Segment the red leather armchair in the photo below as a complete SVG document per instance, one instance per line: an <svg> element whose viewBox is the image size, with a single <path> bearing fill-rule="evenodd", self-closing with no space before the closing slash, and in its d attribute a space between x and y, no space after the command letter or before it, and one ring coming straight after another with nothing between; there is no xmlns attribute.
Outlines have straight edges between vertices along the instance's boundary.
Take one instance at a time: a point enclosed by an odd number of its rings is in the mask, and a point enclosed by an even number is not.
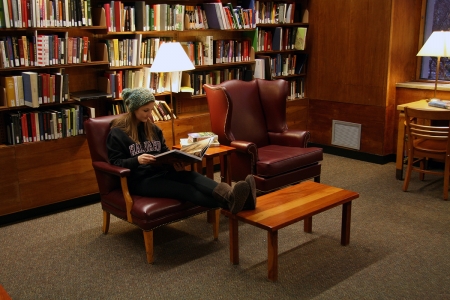
<svg viewBox="0 0 450 300"><path fill-rule="evenodd" d="M130 170L110 164L108 158L106 144L106 139L110 129L110 123L116 116L104 116L85 121L85 128L93 166L96 176L100 194L103 213L103 233L107 234L109 228L110 218L110 214L127 221L132 224L140 228L143 232L148 264L153 262L153 230L161 226L187 218L211 210L210 208L200 207L188 202L184 203L175 199L145 197L134 195L129 193L127 182L127 177L130 173ZM219 210L215 210L210 219L213 224L213 229L214 239L217 240L218 236L219 219L218 214Z"/></svg>
<svg viewBox="0 0 450 300"><path fill-rule="evenodd" d="M286 101L288 93L288 82L281 79L272 81L257 79L250 81L232 80L224 82L218 85L204 85L209 107L212 131L218 135L220 143L238 149L232 155L232 181L243 180L247 174L254 174L257 189L263 192L268 192L277 188L311 178L320 183L321 163L323 156L322 148L307 147L310 136L309 131L289 130L286 123Z"/></svg>

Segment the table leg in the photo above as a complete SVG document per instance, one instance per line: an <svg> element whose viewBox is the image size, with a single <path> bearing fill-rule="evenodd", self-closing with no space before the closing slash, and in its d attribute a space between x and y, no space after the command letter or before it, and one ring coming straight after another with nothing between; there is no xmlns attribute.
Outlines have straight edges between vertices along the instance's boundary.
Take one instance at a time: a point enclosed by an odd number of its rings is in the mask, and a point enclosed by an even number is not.
<svg viewBox="0 0 450 300"><path fill-rule="evenodd" d="M349 244L350 238L350 233L351 213L351 208L352 200L348 202L344 203L342 207L342 217L341 238L341 245L345 246Z"/></svg>
<svg viewBox="0 0 450 300"><path fill-rule="evenodd" d="M231 185L231 166L230 162L231 160L231 156L230 154L220 155L221 173L221 181L224 182L229 183L227 184Z"/></svg>
<svg viewBox="0 0 450 300"><path fill-rule="evenodd" d="M206 157L206 176L209 178L214 180L214 165L213 158L211 157ZM212 223L214 219L215 216L212 214L215 214L215 211L211 211L211 210L207 212L207 221L210 223ZM216 216L216 218L218 214L217 212ZM217 211L219 211L218 209ZM200 164L201 166L201 163Z"/></svg>
<svg viewBox="0 0 450 300"><path fill-rule="evenodd" d="M229 230L230 250L230 259L231 263L236 265L239 264L239 244L238 239L239 241L238 232L238 220L235 218L231 216L230 218L229 216Z"/></svg>
<svg viewBox="0 0 450 300"><path fill-rule="evenodd" d="M405 137L405 127L404 123L405 119L404 113L403 112L399 114L398 131L397 145L396 162L396 179L401 180L403 180L403 168L404 164L403 161L404 157Z"/></svg>
<svg viewBox="0 0 450 300"><path fill-rule="evenodd" d="M312 217L308 217L304 219L304 232L311 233L312 231Z"/></svg>
<svg viewBox="0 0 450 300"><path fill-rule="evenodd" d="M271 281L277 281L278 271L278 231L270 232L268 230L268 279Z"/></svg>

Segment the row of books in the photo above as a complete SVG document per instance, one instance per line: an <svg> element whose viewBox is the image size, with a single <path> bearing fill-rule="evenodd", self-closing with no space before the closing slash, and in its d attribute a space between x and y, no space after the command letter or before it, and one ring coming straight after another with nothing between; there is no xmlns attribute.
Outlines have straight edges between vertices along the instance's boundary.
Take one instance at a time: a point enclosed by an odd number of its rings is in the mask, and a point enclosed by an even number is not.
<svg viewBox="0 0 450 300"><path fill-rule="evenodd" d="M297 78L289 81L289 93L287 99L288 100L293 100L306 97L305 96L305 78Z"/></svg>
<svg viewBox="0 0 450 300"><path fill-rule="evenodd" d="M38 110L27 112L10 112L6 113L7 142L11 145L64 138L66 137L79 135L84 133L83 121L94 114L94 118L96 109L80 105L67 105L69 106L59 107L54 109L42 110Z"/></svg>
<svg viewBox="0 0 450 300"><path fill-rule="evenodd" d="M295 50L305 50L305 42L306 38L307 28L303 27L277 27L272 30L266 30L262 29L258 30L257 35L257 40L256 51L272 51Z"/></svg>
<svg viewBox="0 0 450 300"><path fill-rule="evenodd" d="M69 100L69 75L59 72L53 73L22 72L21 75L5 76L0 77L0 87L5 98L3 105L8 107L27 106L37 108L40 104L51 103L61 103Z"/></svg>
<svg viewBox="0 0 450 300"><path fill-rule="evenodd" d="M8 68L24 66L44 66L64 64L70 64L86 62L90 59L89 50L89 41L88 37L69 37L67 31L64 36L52 35L41 35L36 34L32 36L10 36L2 37L0 41L0 68Z"/></svg>
<svg viewBox="0 0 450 300"><path fill-rule="evenodd" d="M237 79L244 80L246 68L248 67L242 66L239 67L219 69L200 72L192 72L189 76L189 84L192 89L192 95L200 95L204 94L203 84L209 84L216 85L221 83L227 80ZM187 82L182 82L185 84Z"/></svg>
<svg viewBox="0 0 450 300"><path fill-rule="evenodd" d="M60 27L87 26L92 26L91 0L38 0L34 1L24 0L0 0L0 28L23 28Z"/></svg>
<svg viewBox="0 0 450 300"><path fill-rule="evenodd" d="M154 93L161 93L170 91L168 73L151 73L149 67L145 67L135 70L113 70L105 71L104 76L108 78L109 88L113 98L120 98L123 88L129 88L142 87L149 88ZM171 91L178 92L179 90L180 80L177 76L173 76L172 79L173 86Z"/></svg>
<svg viewBox="0 0 450 300"><path fill-rule="evenodd" d="M104 40L102 42L106 43L109 64L114 67L129 66L137 66L141 65L152 64L158 50L161 44L172 39L167 37L143 38L141 34L137 34L130 38L117 39L119 38Z"/></svg>
<svg viewBox="0 0 450 300"><path fill-rule="evenodd" d="M307 54L281 54L279 53L274 56L258 55L255 59L255 64L254 77L264 79L272 79L277 76L286 76L305 73L306 62L308 57Z"/></svg>
<svg viewBox="0 0 450 300"><path fill-rule="evenodd" d="M214 50L215 58L214 63L226 63L239 62L250 61L251 45L249 40L234 40L223 39L219 40L214 40Z"/></svg>
<svg viewBox="0 0 450 300"><path fill-rule="evenodd" d="M152 112L152 117L154 122L158 121L162 121L171 120L171 112L170 114L171 109L170 108L166 102L162 100L156 100ZM125 104L123 100L115 100L117 101L110 102L108 105L107 111L109 115L116 115L124 113L128 111ZM173 114L174 118L176 118L175 114Z"/></svg>
<svg viewBox="0 0 450 300"><path fill-rule="evenodd" d="M289 3L285 2L263 1L257 1L249 0L248 5L253 8L254 4L255 18L256 24L271 24L292 23L303 22L307 21L306 17L307 13L300 3L293 1Z"/></svg>
<svg viewBox="0 0 450 300"><path fill-rule="evenodd" d="M256 27L256 21L254 18L253 10L249 8L244 9L243 7L239 6L234 7L231 3L224 4L220 3L204 3L203 6L205 13L209 29L220 29L224 30L229 29L250 29Z"/></svg>
<svg viewBox="0 0 450 300"><path fill-rule="evenodd" d="M178 4L146 4L145 1L136 1L133 6L128 6L120 1L112 1L104 4L106 24L109 31L113 32L134 31L169 31L176 30L181 31L187 29L238 29L255 28L255 23L251 9L245 9L239 6L234 9L230 3L222 5L221 3L205 3L202 5L193 6Z"/></svg>
<svg viewBox="0 0 450 300"><path fill-rule="evenodd" d="M210 65L222 63L228 63L249 61L251 52L249 40L241 40L225 39L213 40L213 36L205 36L201 37L197 37L197 41L180 42L188 56L194 65Z"/></svg>
<svg viewBox="0 0 450 300"><path fill-rule="evenodd" d="M194 41L179 42L182 46L194 65L211 65L215 63L221 63L242 62L250 60L251 46L249 40L237 40L227 39L213 40L213 36L200 36ZM117 67L126 66L138 66L152 63L161 44L171 39L164 37L142 39L142 34L136 34L133 38L115 39L110 39L102 41L107 45L108 60L111 66Z"/></svg>

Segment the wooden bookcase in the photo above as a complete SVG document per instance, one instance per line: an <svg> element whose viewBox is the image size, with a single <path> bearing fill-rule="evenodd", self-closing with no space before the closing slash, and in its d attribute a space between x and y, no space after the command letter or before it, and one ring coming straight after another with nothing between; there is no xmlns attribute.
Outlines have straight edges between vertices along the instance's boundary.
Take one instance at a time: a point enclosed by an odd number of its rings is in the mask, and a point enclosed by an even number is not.
<svg viewBox="0 0 450 300"><path fill-rule="evenodd" d="M0 196L0 216L9 214L98 193L96 181L85 136L79 135L65 138L12 145L7 145L6 114L13 111L29 111L34 109L24 106L17 107L0 107ZM106 70L122 70L139 68L144 66L126 67L109 67L102 40L139 33L142 37L165 36L180 42L193 40L200 35L212 35L214 40L223 39L245 40L254 29L227 30L209 29L205 30L117 32L108 32L105 23L105 16L101 8L106 1L92 1L93 26L0 29L0 37L25 35L31 36L38 32L45 34L62 33L71 36L88 36L90 43L90 61L84 63L56 65L41 67L29 67L23 66L8 68L0 68L0 76L13 76L25 71L46 72L63 69L69 76L69 87L71 92L99 89L98 80ZM174 103L171 103L177 116L175 123L176 140L186 137L188 132L211 131L207 102L204 94L177 93L173 95ZM306 129L307 99L298 99L298 101L289 101L287 110L290 128ZM61 103L41 104L38 109L51 109L69 104L84 104L95 108L97 117L108 113L106 107L111 101L120 101L120 99L95 99L79 102L72 100ZM215 64L207 66L199 66L191 72L206 72L213 70L238 67L247 70L253 70L255 52L251 52L251 61ZM170 120L156 123L163 129L169 148L171 145L172 126ZM211 1L167 1L165 3L189 5L200 5ZM163 99L169 102L170 98L167 93L156 94L157 99ZM161 3L159 1L147 0L147 4ZM235 1L231 1L234 6L239 4ZM132 0L126 4L133 4Z"/></svg>

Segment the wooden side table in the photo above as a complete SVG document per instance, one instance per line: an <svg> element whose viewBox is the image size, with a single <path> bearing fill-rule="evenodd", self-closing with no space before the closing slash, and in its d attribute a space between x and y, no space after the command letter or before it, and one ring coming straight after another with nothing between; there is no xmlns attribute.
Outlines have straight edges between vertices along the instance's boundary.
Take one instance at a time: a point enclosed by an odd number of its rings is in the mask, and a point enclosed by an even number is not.
<svg viewBox="0 0 450 300"><path fill-rule="evenodd" d="M221 145L219 146L215 146L208 149L203 157L206 163L206 176L214 180L214 157L220 157L221 177L221 181L226 182L231 185L231 163L230 165L231 157L231 153L236 149L228 146ZM202 167L203 169L202 163L197 163L195 167L197 172L202 173ZM181 145L175 145L172 149L181 149Z"/></svg>

